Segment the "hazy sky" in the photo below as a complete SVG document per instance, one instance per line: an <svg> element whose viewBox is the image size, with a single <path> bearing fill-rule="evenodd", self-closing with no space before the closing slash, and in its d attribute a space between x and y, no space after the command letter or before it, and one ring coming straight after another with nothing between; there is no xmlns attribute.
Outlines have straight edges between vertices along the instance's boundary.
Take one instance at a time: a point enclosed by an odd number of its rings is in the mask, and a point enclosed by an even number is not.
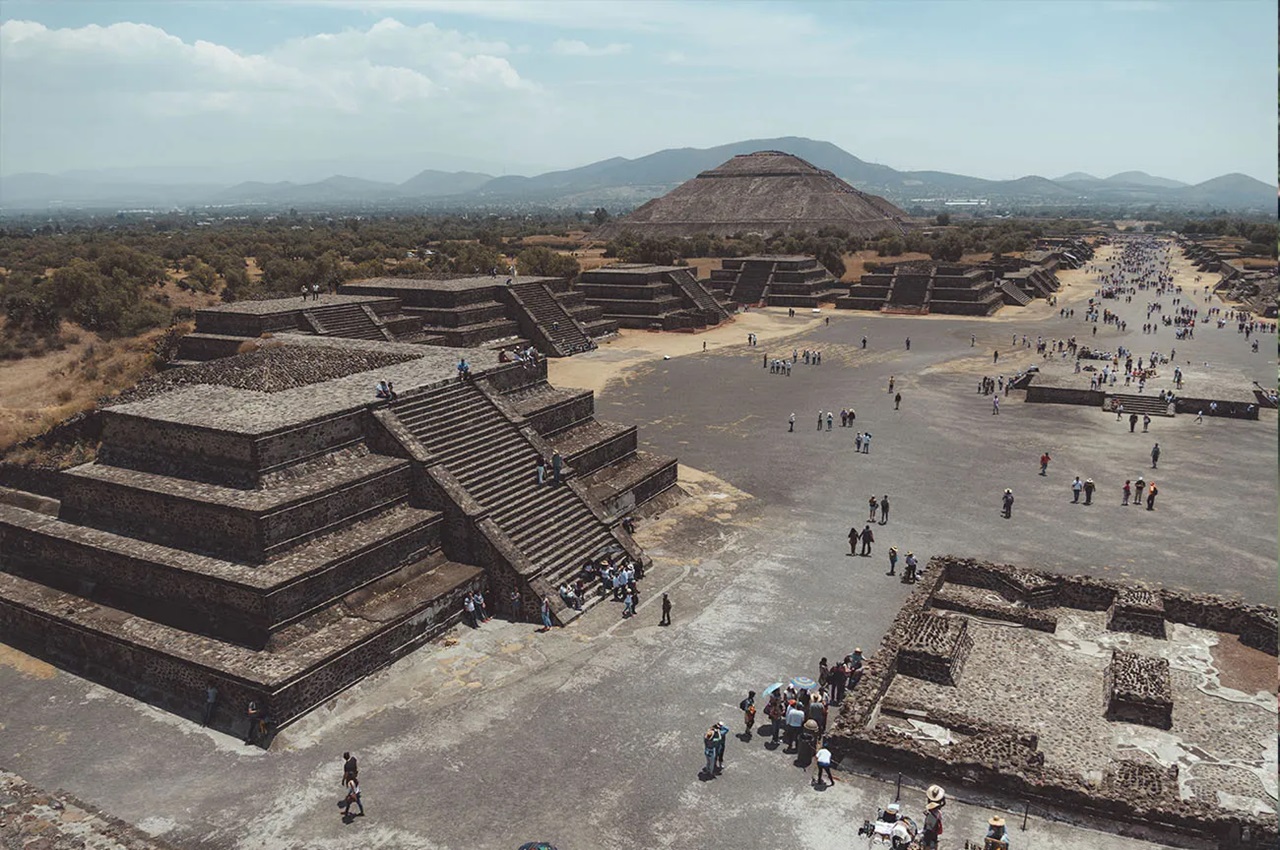
<svg viewBox="0 0 1280 850"><path fill-rule="evenodd" d="M864 159L906 169L936 169L992 178L1085 171L1101 176L1134 168L1192 183L1237 170L1271 183L1276 177L1276 0L983 2L669 2L615 0L539 3L491 0L44 2L2 0L0 10L0 172L318 160L404 162L403 180L421 168L469 164L495 171L571 167L614 156L637 157L666 147L705 147L749 138L795 135L830 141Z"/></svg>

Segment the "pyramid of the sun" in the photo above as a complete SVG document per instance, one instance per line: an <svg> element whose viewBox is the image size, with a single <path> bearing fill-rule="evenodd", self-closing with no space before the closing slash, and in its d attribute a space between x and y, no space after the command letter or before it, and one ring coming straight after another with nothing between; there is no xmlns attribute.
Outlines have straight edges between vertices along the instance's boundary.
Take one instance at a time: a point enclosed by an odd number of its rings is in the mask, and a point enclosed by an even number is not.
<svg viewBox="0 0 1280 850"><path fill-rule="evenodd" d="M725 236L740 233L768 235L778 232L815 232L821 228L835 228L864 237L903 232L906 213L882 198L859 191L831 173L795 156L779 151L762 151L738 156L682 184L663 196L650 201L630 214L602 227L597 234L607 240L627 231L643 237L686 237L701 233Z"/></svg>

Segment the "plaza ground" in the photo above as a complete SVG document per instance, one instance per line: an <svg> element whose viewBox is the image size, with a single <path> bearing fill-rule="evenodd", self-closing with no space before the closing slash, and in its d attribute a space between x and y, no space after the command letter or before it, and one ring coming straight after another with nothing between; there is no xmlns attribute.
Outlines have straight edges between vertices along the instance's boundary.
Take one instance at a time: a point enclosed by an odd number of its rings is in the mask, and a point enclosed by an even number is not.
<svg viewBox="0 0 1280 850"><path fill-rule="evenodd" d="M819 791L782 751L730 737L724 775L703 782L701 732L716 719L740 732L738 704L746 692L795 675L816 676L818 658L874 649L909 588L884 575L890 544L921 558L946 553L1067 572L1087 572L1273 603L1276 578L1276 414L1265 410L1260 421L1158 417L1144 436L1093 407L1024 404L1015 392L994 416L976 381L1035 363L1033 352L1009 350L1010 335L1086 338L1085 323L1040 303L990 319L904 318L835 310L789 319L785 310L751 312L725 327L697 335L628 334L595 352L552 363L552 383L598 389L597 415L640 425L644 447L680 457L689 498L655 521L641 523L638 538L654 559L637 617L623 622L618 603L598 605L569 628L539 635L532 625L493 621L475 632L464 628L349 690L281 733L270 752L259 751L0 647L0 764L45 787L60 787L179 846L195 848L513 848L527 840L550 840L562 849L668 847L849 847L859 824L894 795L894 784L839 770L837 786ZM1009 811L1017 847L1114 849L1164 846L1032 807L1027 833L1020 832L1022 804L954 786L945 847L978 838L990 813ZM1144 336L1142 297L1116 306L1132 328L1124 335L1100 326L1097 341L1222 363L1270 383L1276 366L1269 353L1253 354L1234 329L1203 328L1196 340L1174 343L1170 329ZM344 749L359 755L367 816L344 825L335 806ZM864 523L867 497L888 494L893 507L869 558L848 556L847 531ZM1161 487L1155 511L1119 507L1121 484L1142 473ZM788 379L761 368L761 357L821 348L822 366L797 365ZM817 411L853 406L856 428L816 431ZM1075 474L1093 477L1099 487L1094 506L1072 505L1069 484ZM1073 271L1059 305L1082 305L1094 288ZM918 815L928 777L907 777L903 803ZM659 628L658 598L665 589L674 601L674 625ZM874 433L871 454L854 455L852 443L858 429ZM1012 519L1000 518L1000 495L1009 486L1018 497ZM891 375L904 400L896 412L886 386ZM1040 453L1054 456L1047 477L1037 475ZM1160 470L1150 471L1150 447L1160 440ZM1184 366L1192 387L1206 375ZM745 346L748 330L760 334L760 346Z"/></svg>

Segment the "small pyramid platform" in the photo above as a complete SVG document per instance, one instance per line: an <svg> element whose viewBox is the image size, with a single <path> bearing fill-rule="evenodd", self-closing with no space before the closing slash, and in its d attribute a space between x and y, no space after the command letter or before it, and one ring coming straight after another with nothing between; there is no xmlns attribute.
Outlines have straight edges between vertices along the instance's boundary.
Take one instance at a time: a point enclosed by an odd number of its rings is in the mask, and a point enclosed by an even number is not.
<svg viewBox="0 0 1280 850"><path fill-rule="evenodd" d="M639 207L635 211L602 227L596 235L607 240L627 232L643 237L688 237L698 234L729 236L739 233L756 234L815 232L821 228L835 228L864 238L905 232L906 213L883 198L859 191L829 171L823 170L800 158L782 151L763 151L737 156Z"/></svg>
<svg viewBox="0 0 1280 850"><path fill-rule="evenodd" d="M768 255L726 259L722 261L722 268L712 270L707 285L732 302L749 305L763 304L771 307L816 308L820 304L834 302L845 290L824 266L811 256L797 255Z"/></svg>

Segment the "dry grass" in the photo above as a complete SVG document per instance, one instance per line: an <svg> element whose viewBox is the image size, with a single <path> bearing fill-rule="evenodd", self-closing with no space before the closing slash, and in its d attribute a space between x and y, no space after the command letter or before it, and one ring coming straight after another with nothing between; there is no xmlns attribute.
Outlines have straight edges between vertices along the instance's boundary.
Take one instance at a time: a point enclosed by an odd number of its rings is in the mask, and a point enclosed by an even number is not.
<svg viewBox="0 0 1280 850"><path fill-rule="evenodd" d="M6 451L19 442L43 432L72 415L92 408L98 398L116 393L130 386L153 369L151 352L156 341L167 329L157 329L137 337L104 342L95 335L69 325L63 331L80 336L78 341L64 350L0 364L0 451Z"/></svg>
<svg viewBox="0 0 1280 850"><path fill-rule="evenodd" d="M255 257L246 257L246 271L250 283L257 283L262 279L263 273L259 266Z"/></svg>

